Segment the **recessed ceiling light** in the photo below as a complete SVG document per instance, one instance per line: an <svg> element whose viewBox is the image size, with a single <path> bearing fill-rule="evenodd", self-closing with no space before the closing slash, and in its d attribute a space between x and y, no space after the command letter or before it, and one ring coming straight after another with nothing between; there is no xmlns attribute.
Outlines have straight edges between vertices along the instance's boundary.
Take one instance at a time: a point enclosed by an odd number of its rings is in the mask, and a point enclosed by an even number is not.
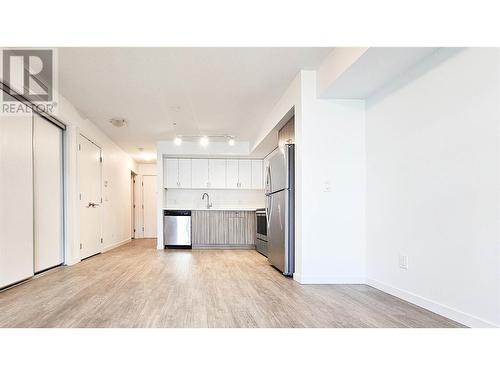
<svg viewBox="0 0 500 375"><path fill-rule="evenodd" d="M200 138L200 145L204 147L208 146L209 142L209 141L208 137L204 136Z"/></svg>
<svg viewBox="0 0 500 375"><path fill-rule="evenodd" d="M111 124L115 127L120 128L125 127L127 126L127 122L125 119L121 118L112 118L110 121Z"/></svg>
<svg viewBox="0 0 500 375"><path fill-rule="evenodd" d="M234 146L235 142L234 138L230 137L229 136L228 143L230 146Z"/></svg>
<svg viewBox="0 0 500 375"><path fill-rule="evenodd" d="M178 137L175 137L174 140L175 145L181 145L182 143L182 138Z"/></svg>

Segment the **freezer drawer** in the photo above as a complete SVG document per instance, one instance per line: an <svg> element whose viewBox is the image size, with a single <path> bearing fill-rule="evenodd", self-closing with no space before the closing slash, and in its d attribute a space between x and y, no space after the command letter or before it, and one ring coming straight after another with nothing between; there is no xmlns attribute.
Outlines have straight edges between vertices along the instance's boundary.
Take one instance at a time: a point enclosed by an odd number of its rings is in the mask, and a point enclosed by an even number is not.
<svg viewBox="0 0 500 375"><path fill-rule="evenodd" d="M191 237L191 211L180 211L164 210L164 246L170 248L190 248L192 244Z"/></svg>

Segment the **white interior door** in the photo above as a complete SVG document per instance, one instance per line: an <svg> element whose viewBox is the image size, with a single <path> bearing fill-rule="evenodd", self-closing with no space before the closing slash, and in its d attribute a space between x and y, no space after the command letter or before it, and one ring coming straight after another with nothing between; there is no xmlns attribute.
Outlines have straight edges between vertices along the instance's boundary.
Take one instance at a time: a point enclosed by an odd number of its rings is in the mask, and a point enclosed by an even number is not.
<svg viewBox="0 0 500 375"><path fill-rule="evenodd" d="M135 175L131 173L131 190L130 188L131 194L131 238L134 239L135 237L135 193L134 195L135 187Z"/></svg>
<svg viewBox="0 0 500 375"><path fill-rule="evenodd" d="M156 208L157 200L157 187L156 180L157 176L143 175L143 212L144 238L157 238L157 206Z"/></svg>
<svg viewBox="0 0 500 375"><path fill-rule="evenodd" d="M101 252L101 152L102 149L80 134L79 138L78 173L78 181L80 192L80 256L82 259Z"/></svg>
<svg viewBox="0 0 500 375"><path fill-rule="evenodd" d="M136 175L134 178L134 191L133 189L134 197L134 202L135 206L134 215L135 226L134 238L143 238L142 223L142 189L141 187L142 183L142 179L140 175Z"/></svg>
<svg viewBox="0 0 500 375"><path fill-rule="evenodd" d="M34 181L33 185L34 191L34 269L36 273L63 263L63 196L62 163L62 130L36 113L33 117L33 123Z"/></svg>
<svg viewBox="0 0 500 375"><path fill-rule="evenodd" d="M33 188L32 171L32 116L0 116L0 288L4 287L30 277L33 275Z"/></svg>

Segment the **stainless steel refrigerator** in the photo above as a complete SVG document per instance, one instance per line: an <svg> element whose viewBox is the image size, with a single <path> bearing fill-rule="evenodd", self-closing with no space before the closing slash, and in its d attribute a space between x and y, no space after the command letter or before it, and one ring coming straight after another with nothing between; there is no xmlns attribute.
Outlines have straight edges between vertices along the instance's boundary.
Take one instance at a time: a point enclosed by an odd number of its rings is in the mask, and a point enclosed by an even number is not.
<svg viewBox="0 0 500 375"><path fill-rule="evenodd" d="M267 233L268 239L268 261L285 275L293 275L294 269L294 237L295 233L294 228L294 145L290 144L279 148L278 152L270 158L266 178L266 213L268 229Z"/></svg>

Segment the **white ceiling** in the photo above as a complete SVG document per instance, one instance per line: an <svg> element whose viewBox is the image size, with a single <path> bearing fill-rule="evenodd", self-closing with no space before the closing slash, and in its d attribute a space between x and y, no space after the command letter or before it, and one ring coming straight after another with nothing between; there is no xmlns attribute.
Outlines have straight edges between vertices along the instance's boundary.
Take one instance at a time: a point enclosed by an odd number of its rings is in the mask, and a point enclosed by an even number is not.
<svg viewBox="0 0 500 375"><path fill-rule="evenodd" d="M156 141L172 139L176 135L209 135L228 134L235 135L239 141L253 142L265 117L296 75L302 69L316 69L332 48L59 48L59 84L61 93L81 112L98 126L126 151L133 155L138 155L137 147L142 147L147 152L155 152ZM113 128L108 120L114 117L124 117L128 122L128 128Z"/></svg>

